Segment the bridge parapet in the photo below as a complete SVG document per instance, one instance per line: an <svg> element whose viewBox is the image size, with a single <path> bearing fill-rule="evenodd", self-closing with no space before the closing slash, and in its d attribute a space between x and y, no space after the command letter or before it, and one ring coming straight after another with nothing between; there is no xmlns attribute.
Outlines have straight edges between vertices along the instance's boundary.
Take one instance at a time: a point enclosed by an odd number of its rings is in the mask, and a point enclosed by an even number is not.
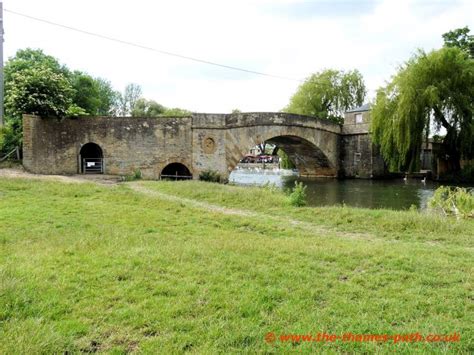
<svg viewBox="0 0 474 355"><path fill-rule="evenodd" d="M220 114L200 113L192 113L193 120L192 129L223 129L247 127L260 126L288 126L309 128L318 129L338 134L341 134L341 125L329 121L307 116L281 112L251 112L247 113Z"/></svg>

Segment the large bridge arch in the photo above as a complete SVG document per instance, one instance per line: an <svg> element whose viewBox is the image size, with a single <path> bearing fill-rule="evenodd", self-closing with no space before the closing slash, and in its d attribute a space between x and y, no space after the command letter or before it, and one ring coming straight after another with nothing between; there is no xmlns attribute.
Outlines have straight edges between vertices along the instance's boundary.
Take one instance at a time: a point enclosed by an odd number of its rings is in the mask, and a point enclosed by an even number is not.
<svg viewBox="0 0 474 355"><path fill-rule="evenodd" d="M247 113L224 115L198 114L193 116L193 146L196 151L193 157L196 171L209 170L218 170L223 176L228 176L249 149L265 141L276 144L282 148L296 165L301 175L306 176L337 176L339 172L339 138L341 127L336 124L311 117L282 113Z"/></svg>

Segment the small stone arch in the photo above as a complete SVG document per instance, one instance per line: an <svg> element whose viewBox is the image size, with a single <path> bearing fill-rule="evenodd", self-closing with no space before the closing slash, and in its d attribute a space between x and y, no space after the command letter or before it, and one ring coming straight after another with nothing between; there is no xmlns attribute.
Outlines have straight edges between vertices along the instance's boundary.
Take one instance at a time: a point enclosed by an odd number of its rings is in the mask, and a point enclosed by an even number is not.
<svg viewBox="0 0 474 355"><path fill-rule="evenodd" d="M98 144L91 142L82 145L79 155L80 172L84 174L104 174L104 165L103 150Z"/></svg>
<svg viewBox="0 0 474 355"><path fill-rule="evenodd" d="M164 167L160 174L160 179L177 180L185 180L192 179L193 177L191 172L186 165L176 162L174 162L169 164Z"/></svg>

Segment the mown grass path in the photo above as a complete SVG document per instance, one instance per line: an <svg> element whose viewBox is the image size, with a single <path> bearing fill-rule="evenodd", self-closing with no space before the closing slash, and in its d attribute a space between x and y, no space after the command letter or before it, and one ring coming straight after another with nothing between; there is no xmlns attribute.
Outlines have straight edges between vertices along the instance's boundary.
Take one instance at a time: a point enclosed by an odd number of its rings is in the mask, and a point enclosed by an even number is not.
<svg viewBox="0 0 474 355"><path fill-rule="evenodd" d="M219 205L165 193L145 187L142 183L130 183L127 185L135 191L163 200L181 203L198 210L204 210L219 213L226 215L232 215L236 216L257 218L272 224L290 225L296 228L303 229L315 234L323 235L329 232L334 233L339 236L350 238L361 238L368 239L373 238L373 235L366 233L359 233L339 232L324 228L316 224L290 218L286 217L281 217L255 211L225 207Z"/></svg>

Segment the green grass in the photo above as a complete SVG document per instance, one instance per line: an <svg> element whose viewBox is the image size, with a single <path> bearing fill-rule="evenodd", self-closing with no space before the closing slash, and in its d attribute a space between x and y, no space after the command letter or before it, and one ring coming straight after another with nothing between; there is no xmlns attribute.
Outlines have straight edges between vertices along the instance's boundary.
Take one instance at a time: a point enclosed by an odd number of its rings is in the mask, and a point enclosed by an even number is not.
<svg viewBox="0 0 474 355"><path fill-rule="evenodd" d="M266 189L244 188L197 182L139 182L145 188L237 209L256 211L254 216L227 215L216 211L201 209L182 201L173 201L133 191L128 184L113 187L88 184L67 184L39 181L1 179L0 185L0 353L125 352L166 353L266 352L270 353L327 351L334 352L473 352L472 243L474 222L442 219L407 211L403 212L343 208L291 208L285 195ZM442 334L461 333L461 341L457 343L290 343L267 344L263 337L270 331L281 333L317 333L392 334L401 333Z"/></svg>

